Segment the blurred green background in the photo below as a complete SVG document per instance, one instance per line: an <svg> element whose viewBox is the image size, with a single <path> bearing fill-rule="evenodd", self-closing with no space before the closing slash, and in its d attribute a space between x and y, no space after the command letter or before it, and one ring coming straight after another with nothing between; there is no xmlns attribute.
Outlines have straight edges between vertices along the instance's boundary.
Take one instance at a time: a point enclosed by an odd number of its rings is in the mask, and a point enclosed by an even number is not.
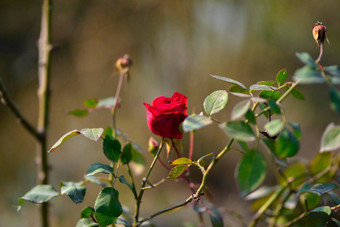
<svg viewBox="0 0 340 227"><path fill-rule="evenodd" d="M295 56L296 52L309 52L315 59L318 54L318 49L312 37L312 27L316 21L321 21L327 26L330 45L326 44L322 65L340 64L340 0L319 1L313 0L289 1L271 0L217 1L111 0L60 0L54 2L53 15L53 43L56 47L52 55L52 92L49 142L50 146L62 135L70 130L91 127L105 127L111 125L110 111L97 111L82 119L66 114L70 110L82 107L83 100L90 98L102 98L113 95L117 84L117 78L112 76L113 66L116 59L126 53L130 54L134 62L129 83L123 86L121 107L117 115L118 126L146 150L151 132L147 129L145 108L142 102L150 102L157 96L170 96L177 90L188 96L189 113L193 110L201 112L204 98L214 90L228 88L227 84L209 77L209 73L237 79L248 86L260 80L272 80L280 69L286 68L290 78L301 64ZM40 1L2 0L0 4L0 75L20 109L31 122L35 124L37 117L37 42L40 26ZM0 226L39 226L38 207L29 203L24 203L22 211L16 212L17 199L35 185L35 141L21 126L6 107L0 105L0 170L1 176L0 199ZM303 136L299 158L310 159L319 151L321 134L329 122L340 123L339 115L332 113L329 107L329 90L324 84L299 87L305 95L305 102L289 98L284 103L289 121L300 122ZM101 144L76 137L62 145L59 150L49 155L51 170L51 184L59 191L59 181L79 181L92 162L105 160L101 150ZM240 197L234 178L234 169L240 157L239 153L232 151L216 167L209 178L208 186L213 196L212 201L219 207L224 207L225 222L238 227L237 219L228 212L233 210L243 215L246 221L251 217L249 203ZM147 215L160 209L184 200L191 193L184 182L170 180L157 188L147 192L143 201L141 215ZM82 208L93 204L100 186L89 186L84 203L77 205L73 204L69 198L63 196L52 200L51 209L52 226L75 226ZM227 141L227 136L216 126L211 126L196 133L194 157L221 150ZM154 223L160 226L181 226L183 222L198 221L191 207L155 218ZM125 186L119 186L121 202L132 208L132 195ZM227 108L216 116L222 120L230 120L230 111L239 99L231 96ZM158 167L150 179L155 181L167 176L167 172ZM182 142L187 153L189 136L185 135ZM273 178L269 167L267 184L272 184ZM149 164L150 156L146 155Z"/></svg>

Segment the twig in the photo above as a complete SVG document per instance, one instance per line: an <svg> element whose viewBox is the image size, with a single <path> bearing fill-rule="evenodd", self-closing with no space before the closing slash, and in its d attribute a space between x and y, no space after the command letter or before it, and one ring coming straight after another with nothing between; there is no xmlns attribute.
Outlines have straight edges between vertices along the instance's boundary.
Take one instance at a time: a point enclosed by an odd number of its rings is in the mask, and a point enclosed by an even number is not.
<svg viewBox="0 0 340 227"><path fill-rule="evenodd" d="M135 216L133 226L136 226L138 222L140 209L140 206L143 195L145 191L144 188L146 184L156 162L159 157L161 151L165 143L165 139L163 137L162 140L156 155L155 156L152 162L146 175L143 179L139 194L137 198L135 210Z"/></svg>
<svg viewBox="0 0 340 227"><path fill-rule="evenodd" d="M28 121L22 114L15 103L14 102L10 97L6 88L3 83L1 77L0 80L0 85L1 99L2 97L5 103L4 104L8 106L8 107L18 120L28 132L34 136L37 140L39 140L41 135L40 134L32 124L28 122Z"/></svg>
<svg viewBox="0 0 340 227"><path fill-rule="evenodd" d="M38 174L37 172L39 184L47 184L48 182L49 171L47 155L47 143L48 121L49 112L50 92L50 81L51 57L50 53L52 48L51 43L52 25L51 27L52 11L52 0L43 0L42 7L41 24L40 35L38 45L39 54L38 71L39 77L38 100L39 105L38 116L38 122L37 129L41 136L39 141L37 144L37 156ZM47 227L49 226L48 211L48 203L43 203L41 207L41 218L42 226Z"/></svg>

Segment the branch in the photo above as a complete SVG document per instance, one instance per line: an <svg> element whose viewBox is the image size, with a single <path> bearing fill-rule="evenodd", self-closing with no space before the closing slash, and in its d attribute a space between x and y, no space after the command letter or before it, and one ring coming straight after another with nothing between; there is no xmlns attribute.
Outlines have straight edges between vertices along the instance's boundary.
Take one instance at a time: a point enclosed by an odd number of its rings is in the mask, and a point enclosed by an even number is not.
<svg viewBox="0 0 340 227"><path fill-rule="evenodd" d="M0 87L1 97L2 97L4 101L4 105L7 105L10 110L15 116L18 120L20 124L21 123L26 130L38 140L40 140L41 135L40 134L34 126L30 123L28 121L22 114L19 110L17 106L14 102L10 97L0 77Z"/></svg>

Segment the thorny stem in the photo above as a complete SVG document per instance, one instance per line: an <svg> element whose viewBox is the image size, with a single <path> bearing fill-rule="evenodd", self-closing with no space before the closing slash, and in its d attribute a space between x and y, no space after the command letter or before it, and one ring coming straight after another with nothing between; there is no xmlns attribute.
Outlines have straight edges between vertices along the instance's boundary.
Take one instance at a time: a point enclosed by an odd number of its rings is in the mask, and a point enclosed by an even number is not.
<svg viewBox="0 0 340 227"><path fill-rule="evenodd" d="M119 104L119 98L122 86L125 73L124 72L120 72L119 75L119 79L116 91L114 98L115 98L115 102L112 110L113 122L114 134L115 138L117 136L116 129L116 110Z"/></svg>
<svg viewBox="0 0 340 227"><path fill-rule="evenodd" d="M142 184L140 189L139 194L137 198L135 210L135 216L133 226L137 226L138 220L139 218L140 206L143 195L145 191L144 188L153 169L157 160L158 159L165 142L165 140L163 137L162 140L158 150L150 166L146 175L143 179Z"/></svg>
<svg viewBox="0 0 340 227"><path fill-rule="evenodd" d="M51 61L51 56L50 54L52 49L51 40L52 28L51 24L52 14L52 0L43 0L42 6L41 25L40 35L38 43L39 56L38 71L39 77L38 100L39 105L38 116L38 121L37 130L41 136L37 144L37 158L36 158L38 169L38 180L39 184L47 184L48 182L49 171L47 155L47 143L48 121L49 114L50 92L50 83ZM48 211L48 203L43 203L41 207L41 220L42 226L47 227L49 226Z"/></svg>

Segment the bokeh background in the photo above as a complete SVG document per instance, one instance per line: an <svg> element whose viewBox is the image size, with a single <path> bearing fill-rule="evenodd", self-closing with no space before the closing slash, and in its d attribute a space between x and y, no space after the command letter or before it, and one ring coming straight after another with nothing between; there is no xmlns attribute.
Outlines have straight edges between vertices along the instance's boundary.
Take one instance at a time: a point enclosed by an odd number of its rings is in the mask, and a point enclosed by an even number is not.
<svg viewBox="0 0 340 227"><path fill-rule="evenodd" d="M308 52L317 58L318 49L312 37L312 27L316 21L321 21L327 26L330 45L326 44L322 63L327 65L340 64L340 0L319 1L315 0L285 1L275 0L211 1L113 0L60 0L54 2L53 15L53 43L56 47L52 55L52 92L49 142L50 146L62 135L70 130L91 127L105 127L111 125L111 117L108 111L97 111L82 119L66 114L70 110L82 107L83 100L90 98L102 98L114 95L118 77L112 76L114 60L126 53L130 54L134 62L129 83L124 85L121 97L122 104L117 117L119 127L146 150L148 140L151 134L146 125L146 113L142 102L150 102L157 96L171 96L173 92L178 91L188 96L189 113L193 108L197 112L201 112L204 98L214 90L228 88L227 84L209 77L209 73L224 76L239 80L248 86L260 80L272 80L280 69L286 68L290 78L301 64L295 56L295 52ZM40 26L40 1L2 0L0 4L0 74L11 95L27 118L35 124L37 117L37 42ZM1 104L0 109L0 226L40 226L37 206L25 202L22 211L16 212L17 199L36 184L35 152L35 141L21 126L6 107ZM301 123L303 137L301 143L300 159L311 159L319 150L321 134L329 122L340 123L339 115L334 114L329 107L329 91L326 85L300 86L306 101L289 98L284 102L288 120ZM76 136L62 145L59 150L49 155L51 169L51 184L59 191L59 181L79 181L92 162L105 160L100 144ZM233 226L241 225L231 214L230 210L242 214L247 222L251 216L249 203L241 198L234 179L234 169L240 157L239 152L231 151L216 167L209 178L208 185L216 206L224 208L225 222ZM142 206L142 215L147 215L167 206L184 200L190 193L185 183L170 180L157 188L146 193ZM53 199L51 206L52 226L75 226L82 208L92 204L101 187L89 186L85 202L76 206L65 196ZM211 126L196 133L195 144L195 157L222 149L228 138L217 126ZM191 207L155 218L154 223L160 226L183 226L183 222L198 221ZM230 120L230 111L239 98L231 96L227 108L216 116L222 120ZM132 208L132 196L125 186L118 186L121 193L121 202ZM152 177L153 182L167 176L167 172L158 167ZM185 135L182 142L187 153L189 136ZM273 184L270 167L266 184ZM151 157L146 154L148 164Z"/></svg>

